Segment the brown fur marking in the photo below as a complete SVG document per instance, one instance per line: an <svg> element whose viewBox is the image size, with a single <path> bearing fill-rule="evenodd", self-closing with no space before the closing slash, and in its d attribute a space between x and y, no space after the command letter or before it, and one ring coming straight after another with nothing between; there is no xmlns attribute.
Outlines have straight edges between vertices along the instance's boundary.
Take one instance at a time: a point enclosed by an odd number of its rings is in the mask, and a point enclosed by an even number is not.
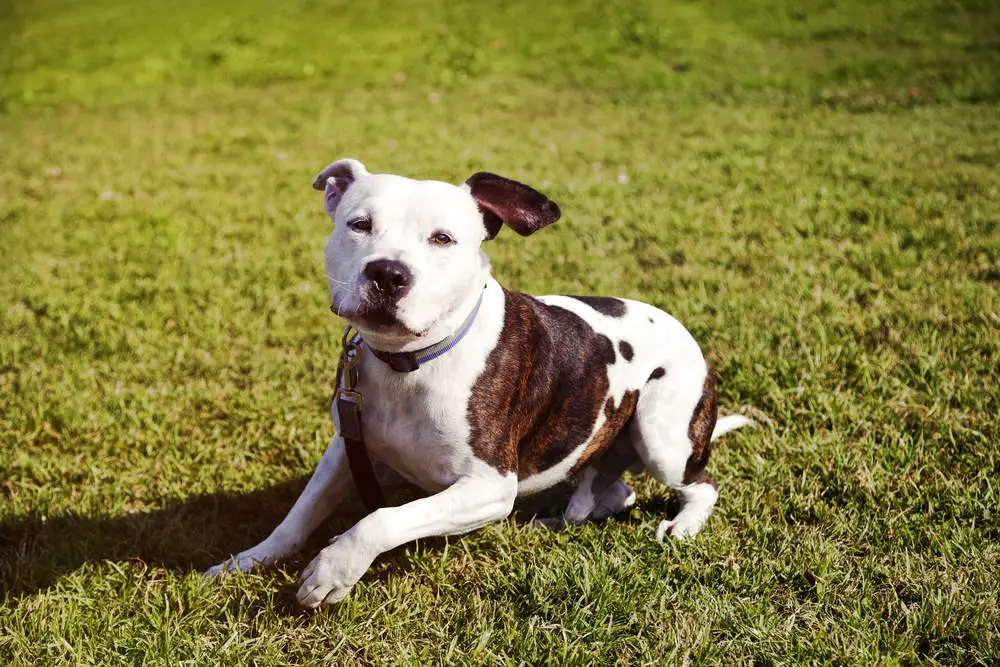
<svg viewBox="0 0 1000 667"><path fill-rule="evenodd" d="M703 392L692 414L688 430L688 436L692 445L692 451L686 464L683 480L684 485L704 480L704 470L708 462L711 448L711 436L717 420L717 404L715 388L715 379L713 371L709 368L703 387Z"/></svg>
<svg viewBox="0 0 1000 667"><path fill-rule="evenodd" d="M616 360L613 342L605 336L598 334L582 319L566 309L548 305L531 296L505 291L505 320L498 344L489 354L484 371L473 386L467 413L470 427L470 443L476 456L501 472L516 471L521 480L556 465L589 438L603 405L607 421L581 460L606 448L634 411L638 391L627 393L618 411L606 402L609 386L606 367Z"/></svg>
<svg viewBox="0 0 1000 667"><path fill-rule="evenodd" d="M602 360L608 365L616 363L616 355L613 343L611 341L608 337L602 334L598 334L597 337L600 343L601 347Z"/></svg>
<svg viewBox="0 0 1000 667"><path fill-rule="evenodd" d="M586 304L598 312L609 317L621 318L627 313L626 303L620 299L611 297L581 296L570 297L576 299Z"/></svg>
<svg viewBox="0 0 1000 667"><path fill-rule="evenodd" d="M606 400L604 409L605 421L595 435L569 473L574 474L595 457L599 457L605 452L633 415L637 405L639 394L639 390L629 390L624 393L620 407L616 411L614 398L610 396Z"/></svg>

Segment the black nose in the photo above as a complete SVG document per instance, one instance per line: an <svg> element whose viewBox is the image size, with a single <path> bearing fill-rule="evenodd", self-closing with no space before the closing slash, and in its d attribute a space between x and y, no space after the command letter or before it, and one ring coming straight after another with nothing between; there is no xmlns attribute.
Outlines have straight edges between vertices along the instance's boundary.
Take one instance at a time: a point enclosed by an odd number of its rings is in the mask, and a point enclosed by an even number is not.
<svg viewBox="0 0 1000 667"><path fill-rule="evenodd" d="M376 290L393 299L401 299L409 290L412 283L412 274L404 263L394 260L382 259L370 262L366 265L363 271L364 276L375 286Z"/></svg>

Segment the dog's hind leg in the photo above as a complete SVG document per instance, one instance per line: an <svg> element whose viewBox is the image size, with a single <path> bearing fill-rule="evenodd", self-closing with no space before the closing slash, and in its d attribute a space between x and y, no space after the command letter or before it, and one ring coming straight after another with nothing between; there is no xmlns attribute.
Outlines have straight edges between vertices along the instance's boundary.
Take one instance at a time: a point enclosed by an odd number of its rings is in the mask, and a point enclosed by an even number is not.
<svg viewBox="0 0 1000 667"><path fill-rule="evenodd" d="M661 542L667 533L678 539L690 538L699 532L711 513L718 496L714 482L705 475L704 470L709 458L712 433L716 423L717 411L714 378L704 362L670 370L650 381L643 387L630 430L636 452L654 478L680 492L683 507L674 518L660 522L656 535Z"/></svg>
<svg viewBox="0 0 1000 667"><path fill-rule="evenodd" d="M641 468L641 464L633 447L626 429L615 440L605 453L585 467L575 491L569 502L563 518L566 523L582 523L588 519L603 520L632 506L636 499L635 492L620 478L626 470Z"/></svg>
<svg viewBox="0 0 1000 667"><path fill-rule="evenodd" d="M635 492L620 478L625 471L637 473L647 469L654 478L680 492L682 503L681 511L671 520L663 520L655 532L660 542L668 534L680 539L691 537L700 531L713 509L718 496L715 484L704 472L709 457L711 441L730 431L755 422L738 414L717 419L714 378L708 368L702 365L700 372L690 373L670 381L661 375L652 378L642 390L636 413L606 452L585 467L562 519L543 520L549 526L565 523L581 523L589 519L599 521L621 512L635 504Z"/></svg>
<svg viewBox="0 0 1000 667"><path fill-rule="evenodd" d="M623 479L619 479L602 493L590 517L593 521L601 521L621 513L635 505L637 497L635 492Z"/></svg>

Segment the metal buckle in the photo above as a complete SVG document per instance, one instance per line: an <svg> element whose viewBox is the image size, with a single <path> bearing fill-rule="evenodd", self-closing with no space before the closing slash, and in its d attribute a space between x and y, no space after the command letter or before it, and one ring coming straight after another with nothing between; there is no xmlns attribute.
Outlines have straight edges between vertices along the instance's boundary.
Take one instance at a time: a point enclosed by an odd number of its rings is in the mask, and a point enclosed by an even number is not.
<svg viewBox="0 0 1000 667"><path fill-rule="evenodd" d="M352 402L357 406L357 410L360 411L363 406L363 396L358 392L353 390L349 390L341 388L336 388L333 399L335 403L342 401L347 402Z"/></svg>
<svg viewBox="0 0 1000 667"><path fill-rule="evenodd" d="M333 397L332 408L335 412L340 410L339 406L344 403L350 403L359 414L364 404L362 394L356 390L358 382L358 368L363 352L360 335L350 325L344 329L342 340L342 350L337 369L336 387Z"/></svg>
<svg viewBox="0 0 1000 667"><path fill-rule="evenodd" d="M337 394L342 389L353 393L358 381L358 372L357 367L360 362L363 352L360 335L349 326L344 329L342 340L342 348L337 371Z"/></svg>

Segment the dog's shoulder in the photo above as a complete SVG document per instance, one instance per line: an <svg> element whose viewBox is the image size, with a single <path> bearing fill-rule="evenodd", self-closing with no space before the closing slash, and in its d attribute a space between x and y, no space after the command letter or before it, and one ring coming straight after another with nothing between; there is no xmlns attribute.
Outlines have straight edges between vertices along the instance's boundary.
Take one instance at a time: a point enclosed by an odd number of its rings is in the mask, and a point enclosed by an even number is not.
<svg viewBox="0 0 1000 667"><path fill-rule="evenodd" d="M612 390L608 368L619 360L620 354L611 338L597 330L585 311L601 314L597 307L613 314L600 317L615 317L614 313L624 313L625 303L618 299L584 300L565 297L537 297L505 290L504 323L497 344L489 354L484 370L473 386L468 409L471 441L478 457L502 471L516 470L522 480L565 461L572 452L592 438L600 416L610 419L617 413L614 403L607 403Z"/></svg>

